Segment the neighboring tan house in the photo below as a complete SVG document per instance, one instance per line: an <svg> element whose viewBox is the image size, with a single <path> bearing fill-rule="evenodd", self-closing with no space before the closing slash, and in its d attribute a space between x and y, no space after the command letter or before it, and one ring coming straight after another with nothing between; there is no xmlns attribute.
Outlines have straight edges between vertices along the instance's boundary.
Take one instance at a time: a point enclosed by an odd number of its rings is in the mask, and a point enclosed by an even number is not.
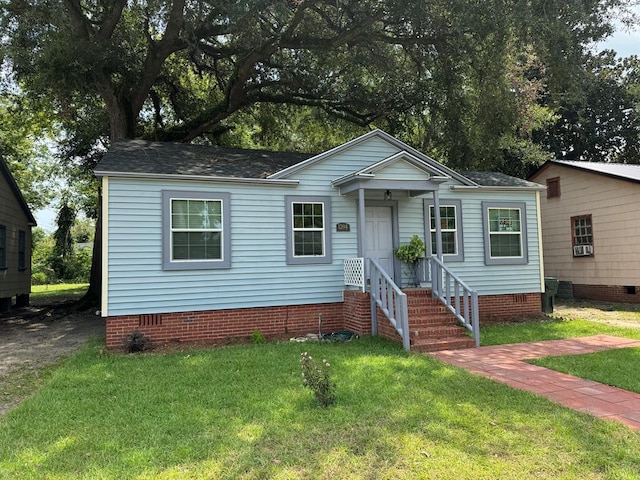
<svg viewBox="0 0 640 480"><path fill-rule="evenodd" d="M94 170L103 183L103 274L102 315L107 318L107 347L118 347L136 329L156 341L220 342L233 337L250 337L256 329L266 336L292 336L318 331L321 318L323 331L347 329L363 334L376 333L394 338L392 324L406 347L443 348L454 345L445 338L461 327L440 325L435 318L448 311L432 293L446 303L459 294L478 301L455 313L468 330L474 318L484 320L540 313L543 287L538 202L543 186L505 175L486 173L461 175L378 129L319 155L298 154L139 141L115 142ZM416 282L394 255L394 248L409 242L414 234L427 241L428 249L418 276L423 288L402 291L397 287ZM438 346L423 347L425 342L438 340ZM380 308L372 308L369 293ZM428 317L417 320L414 314Z"/></svg>
<svg viewBox="0 0 640 480"><path fill-rule="evenodd" d="M8 311L12 306L14 296L16 306L28 306L31 288L31 251L32 245L31 228L37 224L4 160L0 157L0 311Z"/></svg>
<svg viewBox="0 0 640 480"><path fill-rule="evenodd" d="M547 186L547 192L541 202L542 231L545 275L560 279L560 292L577 298L608 301L640 302L640 215L638 209L640 205L640 165L554 160L544 164L528 179Z"/></svg>

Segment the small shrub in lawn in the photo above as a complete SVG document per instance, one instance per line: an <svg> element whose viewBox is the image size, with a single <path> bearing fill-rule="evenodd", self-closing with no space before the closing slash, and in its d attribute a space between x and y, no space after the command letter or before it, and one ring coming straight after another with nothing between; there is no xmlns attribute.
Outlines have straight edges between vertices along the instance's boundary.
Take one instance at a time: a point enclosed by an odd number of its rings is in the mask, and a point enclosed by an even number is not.
<svg viewBox="0 0 640 480"><path fill-rule="evenodd" d="M330 365L328 361L324 359L319 363L313 359L313 357L306 352L301 354L302 381L304 385L312 390L319 406L323 407L327 407L335 403L336 399L335 390L335 384L330 380L329 373L329 369Z"/></svg>
<svg viewBox="0 0 640 480"><path fill-rule="evenodd" d="M135 331L127 336L125 342L125 351L128 353L136 353L141 352L148 351L152 349L152 344L149 338L139 331Z"/></svg>
<svg viewBox="0 0 640 480"><path fill-rule="evenodd" d="M262 333L259 329L254 329L252 335L253 343L258 344L262 344L266 343L266 339Z"/></svg>

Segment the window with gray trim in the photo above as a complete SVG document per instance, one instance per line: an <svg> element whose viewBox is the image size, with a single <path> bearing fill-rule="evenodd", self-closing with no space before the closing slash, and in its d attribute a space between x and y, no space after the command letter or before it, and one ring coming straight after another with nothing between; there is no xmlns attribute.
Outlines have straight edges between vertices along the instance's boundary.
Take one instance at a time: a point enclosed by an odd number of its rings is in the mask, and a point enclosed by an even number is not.
<svg viewBox="0 0 640 480"><path fill-rule="evenodd" d="M7 269L7 241L6 226L0 224L0 269Z"/></svg>
<svg viewBox="0 0 640 480"><path fill-rule="evenodd" d="M226 193L163 191L163 269L168 270L229 268L230 264L230 195Z"/></svg>
<svg viewBox="0 0 640 480"><path fill-rule="evenodd" d="M26 232L22 230L19 230L18 235L18 270L26 270Z"/></svg>
<svg viewBox="0 0 640 480"><path fill-rule="evenodd" d="M331 207L330 197L302 196L286 196L286 228L287 264L331 263L330 227L331 223L330 211Z"/></svg>
<svg viewBox="0 0 640 480"><path fill-rule="evenodd" d="M485 252L485 261L486 265L499 264L528 264L528 250L526 224L526 210L524 202L482 202L484 230Z"/></svg>
<svg viewBox="0 0 640 480"><path fill-rule="evenodd" d="M440 217L442 237L442 246L443 256L446 261L464 261L464 250L462 228L462 209L460 200L453 200L447 199L440 201ZM425 225L429 226L429 235L427 235L429 245L428 250L432 255L436 255L436 233L434 201L430 199L425 200Z"/></svg>

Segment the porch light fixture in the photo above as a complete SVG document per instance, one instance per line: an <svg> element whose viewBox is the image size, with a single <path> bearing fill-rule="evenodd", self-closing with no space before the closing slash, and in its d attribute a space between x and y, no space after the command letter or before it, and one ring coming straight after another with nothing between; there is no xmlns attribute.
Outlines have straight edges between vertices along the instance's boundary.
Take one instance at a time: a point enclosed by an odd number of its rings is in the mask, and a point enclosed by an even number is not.
<svg viewBox="0 0 640 480"><path fill-rule="evenodd" d="M386 190L384 194L384 200L390 201L392 198L392 194L390 190Z"/></svg>

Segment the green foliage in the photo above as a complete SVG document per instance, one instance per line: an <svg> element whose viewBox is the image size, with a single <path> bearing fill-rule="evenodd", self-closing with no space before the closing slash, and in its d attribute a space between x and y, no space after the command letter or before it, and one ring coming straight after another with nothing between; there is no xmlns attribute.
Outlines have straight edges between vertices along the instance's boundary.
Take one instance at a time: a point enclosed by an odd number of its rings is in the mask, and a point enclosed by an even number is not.
<svg viewBox="0 0 640 480"><path fill-rule="evenodd" d="M397 258L409 265L415 264L419 259L423 257L426 251L425 243L415 234L411 238L410 242L394 249L394 253Z"/></svg>
<svg viewBox="0 0 640 480"><path fill-rule="evenodd" d="M266 339L262 333L259 329L254 329L252 333L252 339L254 344L262 344L266 343Z"/></svg>
<svg viewBox="0 0 640 480"><path fill-rule="evenodd" d="M31 279L32 285L44 285L49 283L49 280L44 272L40 271L36 272L33 272L32 275Z"/></svg>
<svg viewBox="0 0 640 480"><path fill-rule="evenodd" d="M72 244L62 257L55 245L55 234L47 234L41 227L36 227L33 231L32 272L32 284L52 284L60 281L80 283L89 281L92 258L92 250L87 246L81 247L75 242L76 238L71 233ZM93 234L92 227L88 227L91 224L87 221L78 228L72 227L71 232L78 232L79 239L86 239L85 235Z"/></svg>
<svg viewBox="0 0 640 480"><path fill-rule="evenodd" d="M488 4L469 0L420 3L368 0L355 3L330 1L296 2L282 0L244 4L215 1L194 1L187 10L156 3L123 2L118 9L105 2L93 2L90 7L77 0L32 1L6 0L0 10L0 24L8 34L0 40L4 58L23 91L48 107L65 133L62 154L84 168L94 163L110 140L141 137L163 140L189 140L291 150L318 151L341 142L333 137L352 137L357 130L379 126L459 169L497 169L519 173L544 160L548 152L533 143L534 128L544 132L544 123L557 112L558 100L583 88L575 80L583 67L586 48L611 33L616 11L626 15L630 7L625 0L571 3L507 2Z"/></svg>
<svg viewBox="0 0 640 480"><path fill-rule="evenodd" d="M28 399L0 419L0 477L15 479L51 478L70 479L172 478L209 479L265 478L336 479L356 478L475 479L515 480L530 479L632 479L640 469L640 435L622 425L576 412L531 393L520 391L444 364L428 356L405 353L399 345L379 339L365 338L347 343L314 344L314 357L331 359L341 398L334 409L309 408L309 393L300 388L299 344L276 344L167 352L149 355L133 356L104 352L104 341L94 341L50 372Z"/></svg>
<svg viewBox="0 0 640 480"><path fill-rule="evenodd" d="M302 371L302 382L304 386L312 390L318 405L325 408L334 404L336 400L335 390L336 386L331 380L329 374L329 369L330 365L328 361L324 359L319 363L307 352L302 352L300 360Z"/></svg>
<svg viewBox="0 0 640 480"><path fill-rule="evenodd" d="M49 137L53 128L52 119L46 118L38 111L37 103L14 93L8 93L0 87L0 156L5 160L30 208L36 210L45 207L54 195L54 186L50 180L59 172L48 149Z"/></svg>

